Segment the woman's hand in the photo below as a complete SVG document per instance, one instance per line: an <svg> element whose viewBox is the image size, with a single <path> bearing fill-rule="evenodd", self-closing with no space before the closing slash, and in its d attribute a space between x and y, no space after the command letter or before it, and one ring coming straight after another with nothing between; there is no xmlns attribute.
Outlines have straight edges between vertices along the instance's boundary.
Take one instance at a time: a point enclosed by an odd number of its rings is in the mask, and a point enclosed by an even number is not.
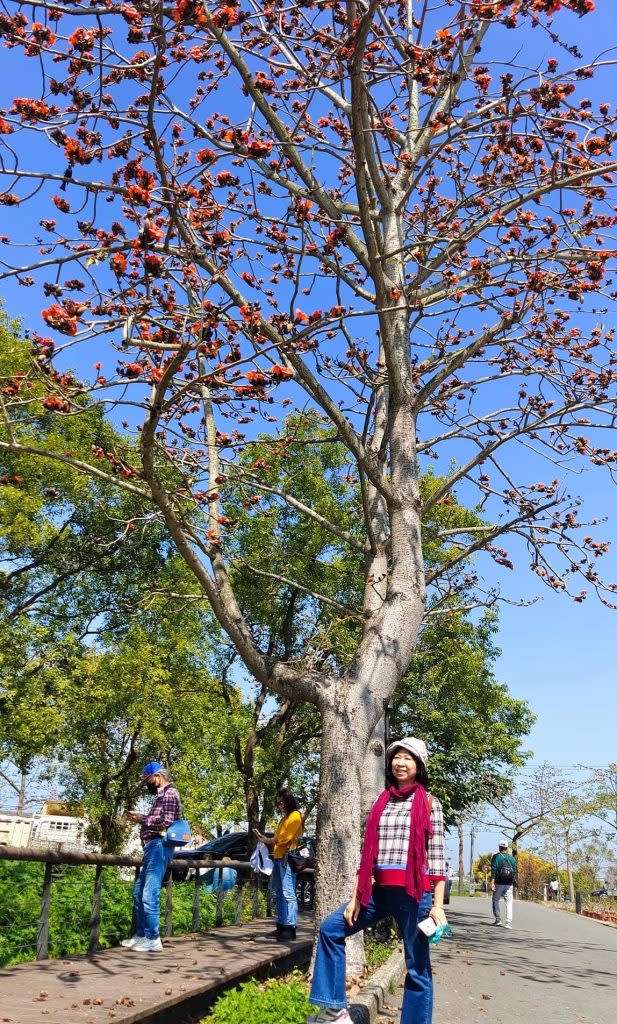
<svg viewBox="0 0 617 1024"><path fill-rule="evenodd" d="M356 923L360 912L361 906L359 899L354 895L347 905L343 913L344 919L348 926L351 927Z"/></svg>
<svg viewBox="0 0 617 1024"><path fill-rule="evenodd" d="M432 918L436 925L444 926L448 923L443 907L439 906L435 906L430 909L429 916Z"/></svg>

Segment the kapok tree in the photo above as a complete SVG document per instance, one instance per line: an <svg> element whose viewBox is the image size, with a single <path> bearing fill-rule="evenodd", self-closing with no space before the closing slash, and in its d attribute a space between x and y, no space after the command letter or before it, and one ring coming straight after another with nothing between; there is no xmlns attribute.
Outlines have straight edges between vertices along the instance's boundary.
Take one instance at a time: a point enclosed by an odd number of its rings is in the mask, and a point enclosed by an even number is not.
<svg viewBox="0 0 617 1024"><path fill-rule="evenodd" d="M6 83L14 86L1 114L4 230L18 250L3 257L4 276L46 293L39 305L48 331L34 332L32 369L2 382L2 445L9 474L12 453L32 451L142 496L164 523L248 672L279 697L315 703L323 719L319 826L321 874L318 914L349 894L358 852L363 758L369 738L409 663L428 600L434 612L462 592L467 607L496 597L469 560L481 552L506 569L513 565L506 543L551 587L581 600L590 589L607 601L614 588L602 583L595 566L606 545L586 529L563 481L567 470L592 465L611 471L616 458L604 436L615 417L615 353L599 312L612 302L607 268L612 252L615 116L611 104L586 97L608 65L585 58L573 44L581 16L593 13L593 0L293 1L63 2L43 2L0 15ZM234 527L225 503L239 493L257 515L262 494L275 495L296 516L362 555L364 586L360 636L342 671L312 643L290 659L264 648L234 588ZM280 406L318 418L314 444L344 444L350 460L345 472L360 485L362 507L349 516L335 502L330 518L302 501L293 479L280 486L274 473L285 457L285 435L272 440L273 456L241 462L240 455L275 424ZM48 415L79 416L87 403L98 402L126 432L125 446L93 447L91 460L39 446L30 428L30 383L44 381ZM28 214L40 222L35 254L24 232ZM472 519L446 515L458 500L478 510ZM281 592L307 585L280 574ZM439 563L424 556L433 543L444 548ZM269 571L266 545L255 588ZM431 466L438 482L420 489Z"/></svg>

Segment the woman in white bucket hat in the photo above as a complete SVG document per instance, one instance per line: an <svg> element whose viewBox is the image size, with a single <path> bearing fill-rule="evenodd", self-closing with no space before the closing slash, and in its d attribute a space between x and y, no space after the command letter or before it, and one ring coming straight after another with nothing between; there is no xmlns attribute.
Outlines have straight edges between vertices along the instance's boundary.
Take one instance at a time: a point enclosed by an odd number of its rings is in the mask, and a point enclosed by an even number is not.
<svg viewBox="0 0 617 1024"><path fill-rule="evenodd" d="M388 786L374 804L367 820L360 864L351 900L324 920L320 929L310 999L310 1003L321 1008L318 1013L309 1017L308 1024L353 1024L345 1003L345 939L390 915L395 918L402 934L407 970L400 1024L430 1024L432 1019L433 989L428 940L417 925L430 916L438 926L447 924L443 908L446 875L445 864L443 812L440 802L428 793L428 752L424 741L415 737L406 737L390 744L386 752Z"/></svg>

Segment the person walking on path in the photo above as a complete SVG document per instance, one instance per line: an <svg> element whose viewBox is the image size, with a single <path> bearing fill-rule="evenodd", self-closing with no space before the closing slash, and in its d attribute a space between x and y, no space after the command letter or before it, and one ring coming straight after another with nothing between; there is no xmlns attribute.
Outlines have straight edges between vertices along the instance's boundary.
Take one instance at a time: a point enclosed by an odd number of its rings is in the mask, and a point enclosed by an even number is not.
<svg viewBox="0 0 617 1024"><path fill-rule="evenodd" d="M445 926L447 922L443 909L445 882L444 828L442 807L438 800L428 794L427 749L423 739L408 737L390 744L386 752L388 786L374 804L367 821L360 863L351 900L325 919L319 931L314 971L309 1001L321 1009L308 1018L308 1024L351 1024L352 1020L346 1008L346 972L345 939L389 916L394 917L402 934L406 964L405 989L400 1024L432 1024L433 989L428 940L417 925L430 916L437 925Z"/></svg>
<svg viewBox="0 0 617 1024"><path fill-rule="evenodd" d="M297 848L303 829L303 821L296 798L289 788L282 788L276 794L276 808L283 816L280 820L273 837L266 836L257 830L253 830L257 839L271 849L273 860L272 883L277 919L276 934L278 941L285 941L296 938L296 930L298 910L298 904L296 892L296 878L289 862L289 852Z"/></svg>
<svg viewBox="0 0 617 1024"><path fill-rule="evenodd" d="M131 938L122 942L122 946L136 951L158 952L163 949L159 932L160 894L163 879L174 852L174 845L166 840L166 832L173 822L183 818L179 793L172 784L170 772L159 762L149 762L143 769L142 782L155 798L147 814L129 811L127 817L140 825L140 837L143 848L143 864L133 889L135 933Z"/></svg>
<svg viewBox="0 0 617 1024"><path fill-rule="evenodd" d="M513 856L508 853L508 841L504 839L499 842L499 852L493 855L491 862L491 871L492 881L491 886L493 894L492 901L492 907L494 918L494 925L502 926L500 906L500 900L503 899L505 904L505 928L511 929L513 916L513 888L516 881L516 862Z"/></svg>

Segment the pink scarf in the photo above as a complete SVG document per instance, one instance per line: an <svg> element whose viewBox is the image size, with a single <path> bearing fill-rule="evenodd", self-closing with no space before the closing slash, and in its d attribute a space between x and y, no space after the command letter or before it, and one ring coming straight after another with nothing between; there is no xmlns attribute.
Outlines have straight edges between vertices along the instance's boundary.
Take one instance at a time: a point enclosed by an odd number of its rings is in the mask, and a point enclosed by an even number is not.
<svg viewBox="0 0 617 1024"><path fill-rule="evenodd" d="M411 793L416 794L411 802L410 823L410 834L406 872L406 893L419 902L424 890L424 876L427 859L427 842L431 832L430 811L427 793L422 785L417 782L404 789L400 790L393 786L383 792L374 803L367 820L358 876L358 898L362 906L367 906L371 897L373 868L377 857L379 838L378 826L383 810L391 799L395 800L406 799Z"/></svg>

